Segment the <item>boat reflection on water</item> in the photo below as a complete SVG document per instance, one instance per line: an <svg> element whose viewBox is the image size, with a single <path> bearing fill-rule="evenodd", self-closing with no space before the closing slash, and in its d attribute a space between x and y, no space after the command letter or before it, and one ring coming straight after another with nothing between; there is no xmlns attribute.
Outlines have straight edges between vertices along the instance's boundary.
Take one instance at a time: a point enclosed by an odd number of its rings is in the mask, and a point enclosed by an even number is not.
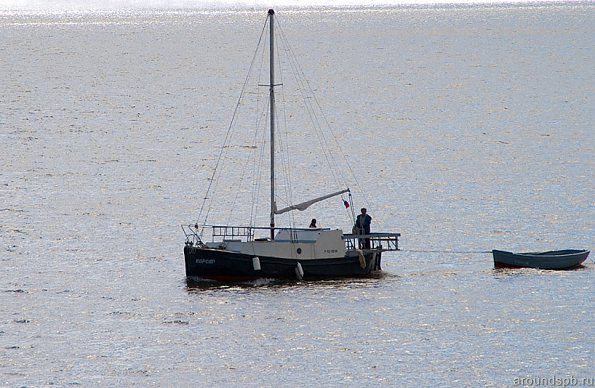
<svg viewBox="0 0 595 388"><path fill-rule="evenodd" d="M344 278L317 280L291 280L267 278L261 278L249 281L229 282L222 282L214 280L190 276L185 278L186 291L190 293L218 290L268 289L289 289L293 288L306 289L310 288L317 289L350 289L357 288L376 287L378 280L396 279L400 276L387 272L378 271L364 278Z"/></svg>

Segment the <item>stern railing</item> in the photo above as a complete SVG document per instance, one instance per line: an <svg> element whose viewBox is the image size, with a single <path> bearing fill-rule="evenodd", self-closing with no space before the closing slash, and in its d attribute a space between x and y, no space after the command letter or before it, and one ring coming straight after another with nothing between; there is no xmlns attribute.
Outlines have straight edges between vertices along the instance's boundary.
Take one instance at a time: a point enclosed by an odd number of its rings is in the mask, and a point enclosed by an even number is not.
<svg viewBox="0 0 595 388"><path fill-rule="evenodd" d="M398 251L399 247L398 240L401 235L400 233L372 233L368 234L344 234L342 238L345 242L347 250L367 249L385 251Z"/></svg>

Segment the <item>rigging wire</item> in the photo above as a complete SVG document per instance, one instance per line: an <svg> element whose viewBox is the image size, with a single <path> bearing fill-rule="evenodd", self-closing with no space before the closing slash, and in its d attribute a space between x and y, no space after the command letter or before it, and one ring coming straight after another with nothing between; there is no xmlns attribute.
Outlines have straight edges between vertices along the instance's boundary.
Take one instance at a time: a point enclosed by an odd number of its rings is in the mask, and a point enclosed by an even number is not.
<svg viewBox="0 0 595 388"><path fill-rule="evenodd" d="M348 169L354 183L364 197L364 201L368 203L365 192L361 187L344 151L327 118L307 79L287 38L282 28L278 27L279 31L279 35L285 46L288 53L289 63L296 78L306 109L311 117L312 123L315 127L315 133L322 146L324 157L327 163L331 168L331 173L335 181L338 186L347 187L347 180L342 169L338 167L337 162L334 161L332 149L331 145L336 146ZM331 139L329 140L323 128L327 128L329 134ZM307 96L304 91L307 91Z"/></svg>
<svg viewBox="0 0 595 388"><path fill-rule="evenodd" d="M329 130L331 137L339 148L340 148L337 138L332 131L332 127L329 123L313 91L305 74L300 65L296 55L292 49L284 32L280 27L282 39L286 46L289 54L290 64L294 73L296 76L296 80L299 84L299 89L302 94L302 99L304 100L304 104L312 118L313 123L317 130L315 133L324 146L325 156L328 160L330 166L337 167L337 164L332 157L332 148L324 129L326 128ZM335 168L332 172L336 182L340 185L347 181L341 173L341 168ZM338 172L342 177L338 178L335 173ZM321 121L319 115L322 117L322 124Z"/></svg>
<svg viewBox="0 0 595 388"><path fill-rule="evenodd" d="M266 51L265 49L267 36L265 33L264 37L265 41L262 45L260 39L257 46L257 52L260 48L260 62L258 74L256 76L256 111L254 127L254 145L261 151L258 153L254 152L254 158L252 162L253 166L253 177L250 219L250 226L255 226L257 214L259 214L260 201L259 200L262 188L261 184L264 180L262 178L263 170L263 165L265 164L266 134L264 130L260 131L261 126L266 127L269 117L269 111L270 101L267 97L265 100L261 86L265 84L261 81L263 77L263 71L266 58ZM268 21L268 16L262 31L267 31ZM264 106L261 106L263 99L265 102Z"/></svg>
<svg viewBox="0 0 595 388"><path fill-rule="evenodd" d="M291 162L289 148L289 126L287 120L287 113L285 109L287 100L284 87L285 82L284 77L284 72L282 71L282 64L281 51L285 49L284 42L277 39L275 42L275 50L277 67L278 73L280 90L279 94L283 103L276 106L281 108L275 118L277 119L276 126L279 130L275 138L282 152L279 152L281 168L283 172L285 201L284 207L293 204L292 175ZM292 211L287 214L289 221L290 228L295 225L295 215ZM281 28L275 17L275 27L279 32ZM281 118L283 123L281 124Z"/></svg>
<svg viewBox="0 0 595 388"><path fill-rule="evenodd" d="M338 149L351 176L353 181L363 194L366 201L365 195L349 162L311 87L283 30L275 19L275 23L280 39L275 40L278 64L282 64L279 46L288 53L286 57L298 87L305 108L308 114L326 163L330 167L328 173L339 187L349 187L343 168L339 168L337 162L333 156L333 148ZM257 78L261 80L263 65L266 52L262 41L267 39L265 34L271 18L267 18L263 26L257 45L257 49L250 63L248 74L245 79L220 151L203 200L196 223L196 227L204 214L204 219L200 234L202 235L212 210L213 202L218 186L218 180L227 156L230 151L233 134L240 113L240 109L256 64L260 52L260 72ZM245 158L253 157L252 170L253 174L256 178L252 188L252 206L250 212L250 224L254 223L258 210L261 187L265 151L266 135L259 139L256 130L253 139L254 146ZM282 119L277 114L276 123L279 128L283 128L285 137L281 136L275 136L279 146L282 151L280 160L284 178L285 198L288 204L292 203L293 195L290 184L292 172L292 166L288 151L291 143L288 136L287 114L282 103ZM345 208L353 222L355 217L352 195L349 191L348 202L341 196L342 201L351 205ZM241 193L238 189L230 207L229 218L232 218L233 211ZM240 183L244 181L250 163L246 159L241 172ZM256 128L260 128L262 118L270 117L267 110L264 115L256 114ZM284 88L280 87L282 102L287 100ZM289 212L290 221L293 226L295 221L294 214ZM261 93L258 92L257 105L261 103ZM283 83L283 73L279 72L282 87ZM256 158L258 153L255 149L260 148L260 157ZM279 126L281 119L284 126Z"/></svg>
<svg viewBox="0 0 595 388"><path fill-rule="evenodd" d="M258 115L254 133L254 143L256 147L253 160L253 176L250 221L250 226L255 226L257 217L259 213L261 193L263 188L261 183L267 180L262 178L264 170L263 166L267 155L266 150L267 138L265 130L259 130L269 118L268 109L269 104L265 105L263 112L266 112Z"/></svg>
<svg viewBox="0 0 595 388"><path fill-rule="evenodd" d="M265 162L265 153L266 135L265 131L261 131L255 130L254 135L254 143L260 152L258 153L254 152L253 169L253 177L254 177L252 189L252 195L250 221L250 226L255 226L256 220L256 215L258 214L260 202L259 200L260 196L261 188L260 182L262 181L263 166ZM261 124L260 115L257 115L255 128L259 128ZM264 114L265 122L268 118L268 114Z"/></svg>
<svg viewBox="0 0 595 388"><path fill-rule="evenodd" d="M262 171L262 167L264 160L264 144L266 143L264 131L258 131L262 124L261 119L265 119L265 124L268 117L268 103L262 111L261 104L263 95L259 86L262 86L260 81L262 76L266 54L264 48L266 45L266 34L264 34L265 44L260 45L260 39L256 52L255 57L260 53L260 66L256 67L259 69L257 76L253 77L253 71L249 72L248 78L255 78L257 82L255 90L256 113L254 117L255 122L253 127L253 134L249 152L247 153L245 161L242 165L242 172L236 189L234 199L229 209L229 213L226 224L230 224L234 214L240 195L249 190L252 197L249 221L249 226L254 226L258 212L260 185ZM251 177L253 183L251 188L246 190L244 187L244 181ZM252 167L252 175L248 176L249 167ZM260 149L260 157L258 157L257 149ZM266 22L263 31L267 29ZM263 135L259 141L259 134ZM260 51L258 49L262 47Z"/></svg>
<svg viewBox="0 0 595 388"><path fill-rule="evenodd" d="M219 166L224 159L223 155L227 153L226 143L228 145L231 140L232 132L239 111L240 105L246 90L249 80L249 75L251 74L257 54L256 51L250 63L248 74L246 77L237 102L229 125L225 136L224 141L218 156L216 164L208 184L207 190L200 209L195 225L196 227L201 218L211 191L211 190L216 191L217 183L216 176L219 169ZM211 210L211 204L210 202L206 209L206 213L202 225L200 235L202 235ZM259 46L264 34L267 23L265 22L259 38L258 44Z"/></svg>
<svg viewBox="0 0 595 388"><path fill-rule="evenodd" d="M297 85L297 89L300 93L303 105L310 118L310 122L313 126L314 132L318 139L318 144L322 145L321 149L335 183L339 182L335 173L338 169L329 156L329 152L325 152L330 148L325 146L326 142L319 136L324 133L320 124L318 121L318 117L308 100L305 91L309 89L309 93L312 94L312 90L305 86L305 77L300 70L288 40L281 26L279 24L277 27L279 39L279 44L286 53L286 65L289 65L293 79ZM291 178L291 164L287 155L286 166L286 178ZM287 203L289 204L293 203L292 194L291 190L288 190ZM284 111L285 128L287 138L289 137L287 131L288 127L287 122L287 112ZM285 89L282 87L282 98L286 101ZM294 216L291 212L292 222L294 222ZM345 187L348 185L338 184L338 186ZM291 188L288 182L286 187ZM290 146L288 141L286 147ZM282 50L277 50L278 53Z"/></svg>

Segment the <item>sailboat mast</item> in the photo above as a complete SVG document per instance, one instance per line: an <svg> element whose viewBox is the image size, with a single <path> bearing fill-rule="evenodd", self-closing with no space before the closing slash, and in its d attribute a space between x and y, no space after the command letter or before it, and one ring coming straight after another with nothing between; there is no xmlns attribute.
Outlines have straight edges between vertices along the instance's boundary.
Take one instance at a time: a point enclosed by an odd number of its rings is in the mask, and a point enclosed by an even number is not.
<svg viewBox="0 0 595 388"><path fill-rule="evenodd" d="M274 240L275 214L275 116L274 75L274 9L269 9L268 13L269 17L270 29L270 81L269 85L270 103L270 216L271 240Z"/></svg>

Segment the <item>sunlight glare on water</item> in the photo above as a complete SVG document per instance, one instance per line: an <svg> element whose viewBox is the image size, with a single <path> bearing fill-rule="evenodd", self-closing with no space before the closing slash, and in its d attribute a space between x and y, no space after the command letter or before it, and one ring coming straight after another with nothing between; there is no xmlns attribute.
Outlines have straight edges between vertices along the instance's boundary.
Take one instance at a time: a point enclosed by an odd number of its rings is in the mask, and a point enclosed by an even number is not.
<svg viewBox="0 0 595 388"><path fill-rule="evenodd" d="M374 230L401 231L401 251L383 255L383 275L372 279L280 283L265 279L244 285L196 284L185 279L181 224L193 224L266 12L141 11L73 14L3 12L0 17L0 86L0 166L0 384L8 386L128 386L132 385L221 386L513 386L517 378L562 377L593 378L595 341L593 290L595 267L591 259L574 271L494 270L490 250L593 249L595 224L595 150L593 97L595 14L592 2L550 4L448 7L388 7L372 12L366 9L277 12L280 21L332 125L336 128L366 198L355 192L356 206L366 199ZM336 204L315 206L296 218L305 225L312 217L329 226ZM41 3L3 2L3 10ZM234 191L222 194L221 200L229 201Z"/></svg>
<svg viewBox="0 0 595 388"><path fill-rule="evenodd" d="M548 0L385 0L379 1L367 0L306 0L302 1L292 0L278 0L273 3L253 0L216 0L212 1L178 0L171 1L161 0L112 0L108 1L98 0L56 0L49 2L45 2L37 0L4 0L0 6L0 10L68 11L119 10L166 9L213 9L238 8L263 9L269 7L285 8L290 7L308 8L317 7L373 7L451 4L485 4L489 5L530 3L534 4L551 2Z"/></svg>

